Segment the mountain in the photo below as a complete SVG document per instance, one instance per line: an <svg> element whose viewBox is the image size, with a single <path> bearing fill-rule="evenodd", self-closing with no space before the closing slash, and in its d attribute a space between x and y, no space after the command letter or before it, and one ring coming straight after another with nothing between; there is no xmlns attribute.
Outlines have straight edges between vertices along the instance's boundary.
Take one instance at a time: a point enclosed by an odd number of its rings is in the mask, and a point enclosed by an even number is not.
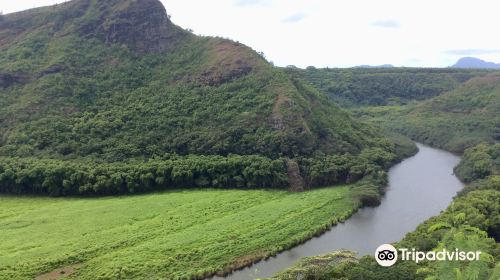
<svg viewBox="0 0 500 280"><path fill-rule="evenodd" d="M500 69L500 64L489 62L484 61L480 59L472 57L465 57L458 60L457 63L450 67L455 68L467 68L486 69Z"/></svg>
<svg viewBox="0 0 500 280"><path fill-rule="evenodd" d="M390 152L390 144L384 137L369 126L354 119L313 88L273 66L249 47L226 39L196 36L172 23L160 0L75 0L63 4L4 15L0 19L0 156L30 158L25 164L36 170L35 166L51 172L50 168L83 168L74 162L89 161L93 164L167 159L175 164L192 164L192 173L176 173L177 185L210 186L227 186L237 181L239 185L254 186L268 183L261 181L270 169L266 161L286 158L299 159L330 155L360 155L365 149L378 148ZM146 183L122 183L123 178L99 183L93 174L80 188L76 182L70 191L64 191L65 176L71 176L72 170L67 170L49 180L41 175L26 180L42 180L38 190L32 190L34 184L25 184L26 192L48 192L51 185L57 194L91 191L108 186L106 193L120 192L124 189L137 190L136 185L162 186L163 178ZM292 162L287 166L291 181L300 181L308 170L302 163L298 166ZM107 166L100 169L105 179L109 170L126 170ZM210 176L214 171L227 176L217 180ZM146 177L156 175L152 172L139 176L137 180L143 182ZM235 168L230 175L222 170L230 165ZM217 168L208 166L216 161L226 166ZM260 180L241 177L244 169L246 176L258 176ZM201 171L199 161L207 164ZM12 189L19 190L19 185L13 183ZM64 161L56 164L45 160ZM184 156L198 156L186 159L178 158ZM236 158L231 155L250 156ZM15 164L16 159L5 164ZM134 173L127 168L126 174ZM275 185L283 180L277 178ZM11 182L24 181L18 178Z"/></svg>

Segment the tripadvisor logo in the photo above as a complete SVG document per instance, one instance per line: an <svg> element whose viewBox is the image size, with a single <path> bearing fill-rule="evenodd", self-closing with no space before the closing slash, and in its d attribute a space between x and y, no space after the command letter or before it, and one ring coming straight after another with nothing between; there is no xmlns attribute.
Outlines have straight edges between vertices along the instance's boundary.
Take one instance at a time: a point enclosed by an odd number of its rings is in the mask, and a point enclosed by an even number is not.
<svg viewBox="0 0 500 280"><path fill-rule="evenodd" d="M384 244L380 246L376 250L375 254L375 258L378 264L382 266L387 267L394 265L396 263L398 254L396 248L389 244Z"/></svg>
<svg viewBox="0 0 500 280"><path fill-rule="evenodd" d="M406 261L413 261L417 263L424 261L476 261L480 259L481 251L471 251L467 252L456 249L453 251L449 251L445 249L427 252L417 251L414 249L400 248L399 251L393 246L389 244L383 244L376 249L375 254L375 258L378 264L385 267L389 267L395 264L398 260L398 255L400 256L399 260Z"/></svg>

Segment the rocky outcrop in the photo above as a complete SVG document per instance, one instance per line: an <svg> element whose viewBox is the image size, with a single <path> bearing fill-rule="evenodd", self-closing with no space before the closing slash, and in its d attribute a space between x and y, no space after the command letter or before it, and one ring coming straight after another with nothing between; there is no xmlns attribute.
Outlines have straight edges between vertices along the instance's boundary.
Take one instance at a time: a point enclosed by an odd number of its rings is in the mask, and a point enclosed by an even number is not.
<svg viewBox="0 0 500 280"><path fill-rule="evenodd" d="M236 64L226 64L221 66L226 67L227 70L222 72L218 70L221 69L214 66L206 70L201 74L200 79L201 84L211 86L215 86L232 81L249 73L253 69L247 65L241 60L234 63Z"/></svg>
<svg viewBox="0 0 500 280"><path fill-rule="evenodd" d="M111 0L98 0L88 8L99 12L99 16L83 20L83 23L77 28L81 36L88 37L94 36L109 44L118 44L125 45L137 51L145 53L159 53L173 50L181 39L189 34L173 24L170 20L164 7L160 1L156 0L127 0L123 1Z"/></svg>
<svg viewBox="0 0 500 280"><path fill-rule="evenodd" d="M301 192L305 190L305 182L300 172L300 168L297 162L293 160L289 159L286 162L287 168L287 172L289 188L289 191L296 192Z"/></svg>

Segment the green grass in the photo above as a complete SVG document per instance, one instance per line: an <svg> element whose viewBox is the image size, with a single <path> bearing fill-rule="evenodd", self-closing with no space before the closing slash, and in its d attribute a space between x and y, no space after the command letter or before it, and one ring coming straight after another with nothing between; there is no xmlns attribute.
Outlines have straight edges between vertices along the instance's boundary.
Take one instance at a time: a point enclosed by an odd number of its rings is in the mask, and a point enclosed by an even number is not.
<svg viewBox="0 0 500 280"><path fill-rule="evenodd" d="M360 205L351 194L351 188L346 186L327 188L302 193L256 190L245 191L237 190L194 190L178 191L129 197L113 197L93 199L71 198L48 198L0 196L0 279L31 279L35 276L71 264L82 263L83 267L72 277L79 279L169 279L198 277L233 268L263 257L271 255L290 247L323 231L333 224L348 217Z"/></svg>

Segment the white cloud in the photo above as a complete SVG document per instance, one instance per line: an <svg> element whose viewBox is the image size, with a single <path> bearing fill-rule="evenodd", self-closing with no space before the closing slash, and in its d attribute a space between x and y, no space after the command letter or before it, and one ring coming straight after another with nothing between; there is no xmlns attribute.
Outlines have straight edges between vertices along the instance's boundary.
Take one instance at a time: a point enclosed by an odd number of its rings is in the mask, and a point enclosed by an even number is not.
<svg viewBox="0 0 500 280"><path fill-rule="evenodd" d="M298 13L283 19L282 21L285 22L291 22L289 23L299 22L303 20L306 16L306 15L302 13Z"/></svg>
<svg viewBox="0 0 500 280"><path fill-rule="evenodd" d="M372 26L386 28L396 28L400 27L400 23L398 21L392 20L379 20L381 21L376 21L371 23Z"/></svg>
<svg viewBox="0 0 500 280"><path fill-rule="evenodd" d="M269 3L271 1L267 0L234 0L235 4L238 6L258 5L264 5Z"/></svg>
<svg viewBox="0 0 500 280"><path fill-rule="evenodd" d="M413 66L447 66L453 64L464 53L457 50L500 50L500 37L497 36L498 20L497 12L500 6L496 0L457 1L449 0L315 0L162 0L174 22L185 28L191 28L198 34L228 37L246 44L259 51L263 51L270 60L281 66L293 64L302 67L313 65L320 67L342 67L366 64L376 65L387 64ZM27 0L0 0L0 9L4 12L62 1ZM473 55L485 60L500 62L500 53L476 51ZM299 15L308 15L301 19Z"/></svg>

